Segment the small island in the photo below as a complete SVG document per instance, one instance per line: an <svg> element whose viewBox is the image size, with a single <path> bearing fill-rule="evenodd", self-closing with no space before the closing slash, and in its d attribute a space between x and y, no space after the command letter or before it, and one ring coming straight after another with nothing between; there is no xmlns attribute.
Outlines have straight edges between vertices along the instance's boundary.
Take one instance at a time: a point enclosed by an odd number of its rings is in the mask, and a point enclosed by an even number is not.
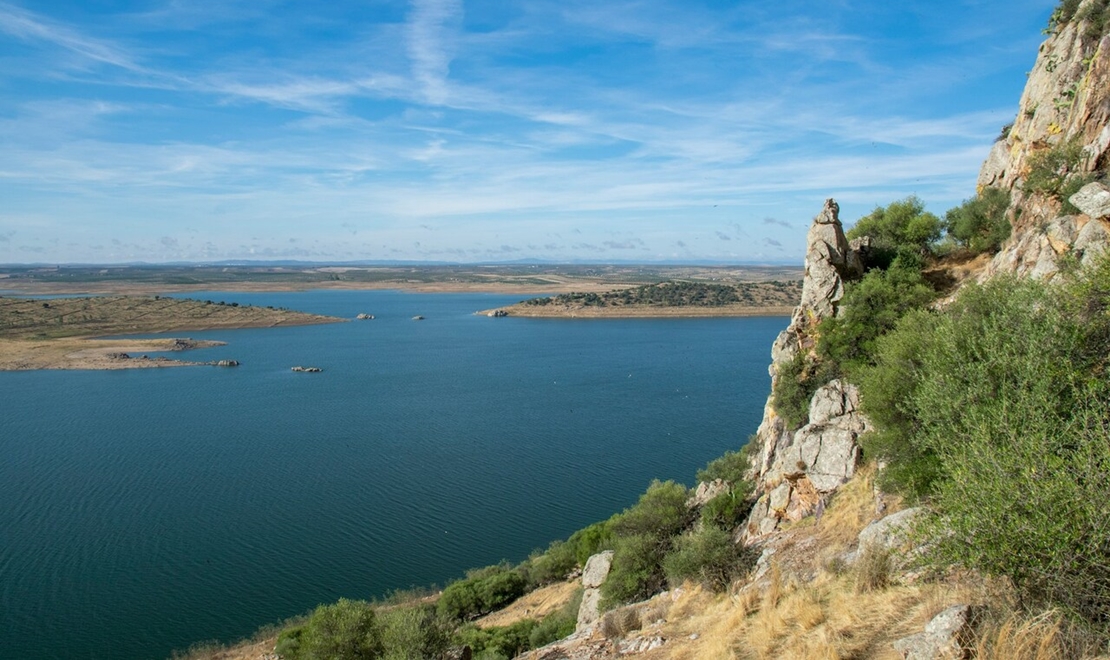
<svg viewBox="0 0 1110 660"><path fill-rule="evenodd" d="M609 318L789 316L801 297L801 281L774 281L726 284L680 281L668 281L599 293L579 292L528 299L507 307L477 312L490 317L515 316L545 318Z"/></svg>
<svg viewBox="0 0 1110 660"><path fill-rule="evenodd" d="M145 355L152 352L179 352L192 349L222 346L225 342L172 338L140 339L96 339L112 335L298 325L338 322L342 319L276 308L245 305L220 301L183 299L158 296L94 296L50 299L0 297L0 371L47 369L118 369L200 365L237 366L237 361L225 358L204 362L193 362Z"/></svg>

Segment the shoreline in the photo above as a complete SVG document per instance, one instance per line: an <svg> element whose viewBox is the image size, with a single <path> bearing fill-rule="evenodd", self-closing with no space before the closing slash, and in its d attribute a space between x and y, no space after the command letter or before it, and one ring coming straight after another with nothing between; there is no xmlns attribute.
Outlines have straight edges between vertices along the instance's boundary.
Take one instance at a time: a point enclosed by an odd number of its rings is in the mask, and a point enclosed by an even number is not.
<svg viewBox="0 0 1110 660"><path fill-rule="evenodd" d="M575 319L650 318L724 318L747 317L788 317L793 313L794 307L778 306L745 306L735 305L715 307L694 307L688 306L666 307L637 306L623 307L596 307L557 305L533 306L511 305L506 307L477 311L475 315L494 316L497 311L506 312L505 316L527 318Z"/></svg>
<svg viewBox="0 0 1110 660"><path fill-rule="evenodd" d="M106 339L94 337L65 337L52 339L0 339L0 371L69 370L110 370L199 366L215 366L214 361L204 362L173 359L161 356L153 358L146 357L146 353L180 352L193 349L226 346L226 341L196 340L177 338L139 339Z"/></svg>
<svg viewBox="0 0 1110 660"><path fill-rule="evenodd" d="M417 282L324 282L298 284L281 284L257 282L225 283L211 283L196 285L112 284L108 285L84 284L79 287L64 284L40 283L26 287L0 288L0 296L32 297L38 295L133 295L184 294L209 291L233 293L281 293L323 290L354 291L360 290L375 291L393 290L409 293L474 293L519 294L523 296L534 296L583 291L590 292L601 292L636 287L640 283L575 281L571 282L552 282L548 285L495 282L485 283Z"/></svg>
<svg viewBox="0 0 1110 660"><path fill-rule="evenodd" d="M182 352L193 349L226 346L225 341L199 340L169 336L173 333L310 325L350 321L342 318L278 309L175 298L124 296L99 296L93 297L40 299L34 298L3 298L0 302L0 371L59 370L104 370L188 366L237 366L238 362L224 355L214 360L196 361L165 356L147 357L147 353ZM134 337L151 334L165 335L158 337Z"/></svg>

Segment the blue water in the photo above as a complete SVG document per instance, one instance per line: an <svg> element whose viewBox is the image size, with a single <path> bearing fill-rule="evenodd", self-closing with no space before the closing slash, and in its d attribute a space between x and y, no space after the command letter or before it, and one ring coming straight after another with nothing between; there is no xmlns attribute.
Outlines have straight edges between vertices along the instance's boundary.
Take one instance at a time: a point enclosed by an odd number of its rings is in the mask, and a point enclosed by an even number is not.
<svg viewBox="0 0 1110 660"><path fill-rule="evenodd" d="M471 312L514 302L516 295L330 292L252 293L201 292L190 297L277 306L348 317L367 311L378 319L329 325L173 334L227 341L227 345L185 355L199 360L238 359L243 366L80 372L0 372L0 658L162 658L201 639L232 640L326 601L379 596L391 589L445 582L471 567L524 559L530 551L630 505L654 477L692 483L695 470L725 450L738 448L756 428L769 385L766 368L772 338L788 323L786 318L620 320L542 320L476 317ZM320 374L291 373L297 364L323 367Z"/></svg>

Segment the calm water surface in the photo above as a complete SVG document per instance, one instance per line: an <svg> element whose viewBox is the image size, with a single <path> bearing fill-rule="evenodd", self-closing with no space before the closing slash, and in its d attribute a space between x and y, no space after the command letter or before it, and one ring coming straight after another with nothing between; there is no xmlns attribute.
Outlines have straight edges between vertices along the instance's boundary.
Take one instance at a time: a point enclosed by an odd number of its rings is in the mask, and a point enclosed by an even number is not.
<svg viewBox="0 0 1110 660"><path fill-rule="evenodd" d="M769 385L766 368L772 339L788 322L783 318L574 321L478 317L473 311L515 302L517 295L326 292L252 294L204 292L189 297L278 306L350 318L362 311L377 315L377 320L275 329L173 333L227 341L228 346L191 352L195 360L238 359L243 365L232 370L207 367L117 371L0 373L0 658L162 658L201 639L231 640L340 596L366 599L396 588L445 582L471 567L526 558L529 551L630 505L654 477L692 483L695 470L727 449L739 448L758 424ZM320 375L289 372L297 364L324 368Z"/></svg>

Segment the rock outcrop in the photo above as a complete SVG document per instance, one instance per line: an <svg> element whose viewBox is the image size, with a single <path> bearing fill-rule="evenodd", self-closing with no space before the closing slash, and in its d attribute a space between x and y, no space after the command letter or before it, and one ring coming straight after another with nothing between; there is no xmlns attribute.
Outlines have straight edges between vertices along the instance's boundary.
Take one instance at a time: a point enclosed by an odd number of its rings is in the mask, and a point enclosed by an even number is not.
<svg viewBox="0 0 1110 660"><path fill-rule="evenodd" d="M788 429L784 420L776 413L770 396L765 406L763 420L754 439L759 448L752 471L759 499L738 536L746 542L753 542L775 530L783 519L795 520L820 508L828 495L853 476L860 457L858 438L870 425L859 411L859 393L855 386L834 379L816 390L811 402L808 423L796 430ZM829 198L808 232L802 300L792 315L790 325L774 341L770 371L774 383L785 364L815 349L817 325L823 320L838 315L846 281L859 277L863 271L863 254L869 247L867 240L847 241L838 215L839 206Z"/></svg>
<svg viewBox="0 0 1110 660"><path fill-rule="evenodd" d="M776 340L772 347L772 376L776 365L788 362L800 351L812 349L813 329L820 320L835 315L839 303L844 294L844 280L862 273L862 265L858 252L852 249L846 238L839 217L839 205L832 199L828 199L820 213L815 217L807 236L807 247L805 261L805 274L800 304L795 309L789 326Z"/></svg>
<svg viewBox="0 0 1110 660"><path fill-rule="evenodd" d="M972 642L974 630L974 609L967 605L956 605L943 610L927 624L923 632L899 640L894 643L894 648L906 660L959 660L968 656L968 649Z"/></svg>
<svg viewBox="0 0 1110 660"><path fill-rule="evenodd" d="M577 617L575 635L587 634L597 627L600 617L600 587L608 576L614 551L606 551L589 557L582 573L583 596Z"/></svg>
<svg viewBox="0 0 1110 660"><path fill-rule="evenodd" d="M1026 190L1026 180L1048 153L1065 153L1071 144L1074 156L1053 164L1053 175L1079 182L1106 177L1110 159L1110 36L1098 36L1083 17L1092 0L1084 0L1072 19L1056 28L1042 45L1020 101L1018 114L1009 130L996 142L982 167L978 180L978 188L995 187L1009 191L1012 200L1009 215L1014 233L980 277L983 281L1003 273L1049 281L1058 273L1060 258L1069 255L1083 264L1110 246L1110 191L1102 183L1092 182L1074 194L1054 193ZM1079 209L1077 214L1065 202Z"/></svg>

